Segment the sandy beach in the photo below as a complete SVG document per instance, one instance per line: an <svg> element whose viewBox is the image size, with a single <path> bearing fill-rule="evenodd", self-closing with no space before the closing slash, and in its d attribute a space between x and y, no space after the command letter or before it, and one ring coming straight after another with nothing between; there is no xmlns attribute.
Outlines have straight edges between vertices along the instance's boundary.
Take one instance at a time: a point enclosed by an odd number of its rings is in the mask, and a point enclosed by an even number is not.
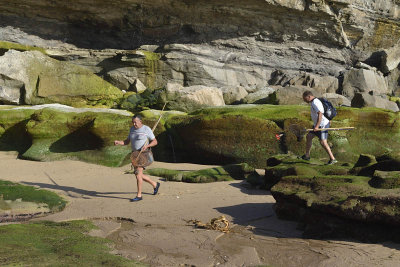
<svg viewBox="0 0 400 267"><path fill-rule="evenodd" d="M153 197L151 185L144 184L143 201L132 203L128 200L136 195L136 181L133 175L123 173L131 167L112 168L76 161L36 162L16 159L16 153L0 152L0 179L18 182L54 191L61 195L69 202L64 211L34 220L60 221L82 219L91 219L99 228L90 234L109 238L115 241L114 253L145 262L153 266L177 266L181 265L210 266L249 266L265 264L275 266L395 266L400 264L400 244L391 243L373 244L362 243L352 240L319 240L303 239L295 222L279 220L273 211L274 199L268 191L251 188L245 181L222 182L203 184L194 184L175 182L167 182L157 177L151 177L161 183L159 194ZM194 228L188 221L194 219L206 222L223 214L231 223L232 231L228 233ZM188 164L175 164L156 162L150 167L158 167L182 170L193 170L210 167L202 165Z"/></svg>

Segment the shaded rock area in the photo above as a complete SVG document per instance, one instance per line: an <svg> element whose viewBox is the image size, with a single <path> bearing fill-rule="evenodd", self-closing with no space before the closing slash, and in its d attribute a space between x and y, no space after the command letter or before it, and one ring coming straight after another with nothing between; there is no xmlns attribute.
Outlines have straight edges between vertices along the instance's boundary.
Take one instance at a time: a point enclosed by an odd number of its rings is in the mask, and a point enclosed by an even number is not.
<svg viewBox="0 0 400 267"><path fill-rule="evenodd" d="M399 179L400 162L388 156L382 157L375 163L370 163L363 155L358 162L358 167L367 166L355 171L351 163L329 166L324 165L317 161L303 161L288 155L282 155L268 159L264 182L266 187L270 189L277 202L276 211L279 217L292 220L300 221L305 236L316 238L341 238L350 236L366 241L374 241L391 240L399 242L400 211L398 207L400 202ZM361 164L364 160L365 164Z"/></svg>

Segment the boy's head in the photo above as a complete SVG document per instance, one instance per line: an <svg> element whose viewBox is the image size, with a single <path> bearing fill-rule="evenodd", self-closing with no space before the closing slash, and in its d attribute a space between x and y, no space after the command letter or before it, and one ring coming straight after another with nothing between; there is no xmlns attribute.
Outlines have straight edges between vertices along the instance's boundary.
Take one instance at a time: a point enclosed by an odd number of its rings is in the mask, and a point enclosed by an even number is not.
<svg viewBox="0 0 400 267"><path fill-rule="evenodd" d="M306 103L310 103L315 97L314 97L312 92L307 90L307 92L306 90L303 94L303 99Z"/></svg>

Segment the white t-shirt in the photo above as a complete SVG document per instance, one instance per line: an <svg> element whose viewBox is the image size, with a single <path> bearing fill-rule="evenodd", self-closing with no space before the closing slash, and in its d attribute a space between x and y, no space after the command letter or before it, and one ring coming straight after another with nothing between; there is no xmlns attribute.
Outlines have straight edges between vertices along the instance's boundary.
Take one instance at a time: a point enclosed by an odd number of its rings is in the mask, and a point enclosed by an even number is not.
<svg viewBox="0 0 400 267"><path fill-rule="evenodd" d="M318 111L322 113L323 114L324 112L324 108L322 103L318 98L314 98L312 102L311 103L311 116L313 123L314 121L314 127L318 121ZM319 126L321 127L325 127L329 122L329 120L323 115L322 118L321 122Z"/></svg>
<svg viewBox="0 0 400 267"><path fill-rule="evenodd" d="M143 126L137 129L136 128L132 126L130 129L129 135L128 137L130 141L131 145L132 151L140 150L144 145L145 144L147 139L151 140L150 141L155 139L155 137L153 131L148 126L144 125Z"/></svg>

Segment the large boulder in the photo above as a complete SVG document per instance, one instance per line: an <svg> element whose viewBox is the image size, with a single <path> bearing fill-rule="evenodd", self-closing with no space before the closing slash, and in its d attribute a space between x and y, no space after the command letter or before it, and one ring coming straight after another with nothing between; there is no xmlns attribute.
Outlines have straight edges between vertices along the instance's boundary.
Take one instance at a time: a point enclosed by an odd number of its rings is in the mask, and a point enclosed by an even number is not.
<svg viewBox="0 0 400 267"><path fill-rule="evenodd" d="M335 106L345 106L350 107L351 105L351 101L347 98L345 96L334 93L326 93L321 96L325 98L329 101Z"/></svg>
<svg viewBox="0 0 400 267"><path fill-rule="evenodd" d="M258 90L253 93L248 94L243 100L244 103L251 104L265 104L272 103L272 105L275 101L275 96L273 95L272 94L277 90L271 87L265 87Z"/></svg>
<svg viewBox="0 0 400 267"><path fill-rule="evenodd" d="M13 79L23 81L25 89L25 95L24 102L27 104L60 103L77 106L94 105L111 106L115 105L114 101L122 96L122 92L118 89L86 69L70 63L62 62L51 58L38 51L33 51L19 52L14 50L10 50L0 57L0 73Z"/></svg>
<svg viewBox="0 0 400 267"><path fill-rule="evenodd" d="M126 67L124 68L120 68L112 70L106 73L105 78L108 81L115 86L122 90L129 91L135 91L133 87L133 86L135 82L135 78L137 74L135 69L131 67Z"/></svg>
<svg viewBox="0 0 400 267"><path fill-rule="evenodd" d="M145 85L139 80L141 79L135 79L134 83L133 84L134 91L138 93L142 93L147 89Z"/></svg>
<svg viewBox="0 0 400 267"><path fill-rule="evenodd" d="M288 86L286 85L295 86L304 86L309 87L316 91L320 92L321 94L326 93L335 93L339 88L339 81L336 77L330 76L321 76L321 75L304 72L305 73L292 73L287 71L277 70L271 74L271 78L268 82L272 85Z"/></svg>
<svg viewBox="0 0 400 267"><path fill-rule="evenodd" d="M224 106L225 104L222 91L218 88L214 87L210 87L199 85L187 87L184 87L179 84L169 83L166 87L163 94L161 96L161 102L167 102L168 109L182 111L186 112L195 110L202 107L213 106Z"/></svg>
<svg viewBox="0 0 400 267"><path fill-rule="evenodd" d="M400 86L399 82L400 76L400 67L393 69L387 76L386 78L388 82L389 91L395 96L399 97L400 95Z"/></svg>
<svg viewBox="0 0 400 267"><path fill-rule="evenodd" d="M5 75L1 74L0 75L0 103L3 104L24 104L19 102L21 102L21 91L23 90L24 84L24 83L18 80L13 79Z"/></svg>
<svg viewBox="0 0 400 267"><path fill-rule="evenodd" d="M355 94L351 102L351 106L360 108L365 107L374 107L386 109L397 112L399 109L398 105L394 102L387 99L385 99L379 96L371 95L368 93L355 93Z"/></svg>
<svg viewBox="0 0 400 267"><path fill-rule="evenodd" d="M342 94L347 97L351 98L357 93L371 93L371 92L375 95L385 95L390 93L387 83L382 73L369 69L357 69L353 68L344 74L343 89Z"/></svg>
<svg viewBox="0 0 400 267"><path fill-rule="evenodd" d="M288 86L284 87L277 87L277 89L274 94L275 100L274 102L280 105L297 105L304 104L304 101L302 96L305 91L308 90L312 92L317 97L321 96L321 94L314 90L310 88L303 86Z"/></svg>
<svg viewBox="0 0 400 267"><path fill-rule="evenodd" d="M306 86L311 88L321 93L321 94L326 93L335 93L339 88L339 82L337 78L336 77L328 76L321 76L316 74L308 73L304 73L302 74L292 78L288 83L292 86Z"/></svg>
<svg viewBox="0 0 400 267"><path fill-rule="evenodd" d="M223 94L223 96L225 104L229 105L232 104L238 104L242 102L242 101L248 94L244 87L240 86L226 86L220 88Z"/></svg>
<svg viewBox="0 0 400 267"><path fill-rule="evenodd" d="M393 47L388 49L384 49L381 53L381 60L382 60L380 69L383 73L387 74L398 67L400 62L400 49L399 45L397 45Z"/></svg>

